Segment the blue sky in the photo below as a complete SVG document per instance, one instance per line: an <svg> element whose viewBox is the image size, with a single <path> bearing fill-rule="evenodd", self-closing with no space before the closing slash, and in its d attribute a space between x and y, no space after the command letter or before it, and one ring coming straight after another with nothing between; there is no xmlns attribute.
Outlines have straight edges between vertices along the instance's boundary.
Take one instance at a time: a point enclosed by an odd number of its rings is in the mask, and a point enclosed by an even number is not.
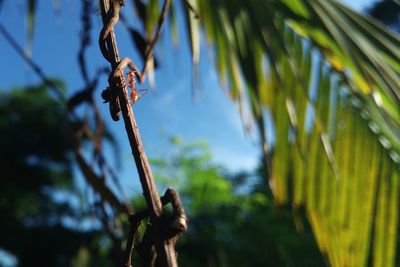
<svg viewBox="0 0 400 267"><path fill-rule="evenodd" d="M222 164L230 171L251 170L257 165L259 153L256 137L244 133L238 110L234 103L230 101L219 83L209 51L203 46L200 67L200 77L196 102L192 101L191 59L185 38L181 32L179 47L173 48L167 35L163 37L155 53L161 62L161 67L156 73L156 88L141 99L134 107L135 114L148 157L167 155L168 149L166 138L170 135L177 135L187 141L206 140L209 144L215 161ZM76 58L79 47L80 17L81 1L61 1L61 8L57 13L50 1L39 1L32 54L33 58L48 76L60 78L66 82L70 94L83 87L83 83ZM2 51L2 62L13 62L7 65L3 63L0 67L0 89L4 90L14 86L23 86L38 82L38 78L1 36L0 39L0 51ZM116 135L121 147L122 169L120 173L125 190L129 194L141 191L137 183L137 177L123 123L115 123L109 118L107 105L101 105L104 117ZM22 18L25 14L25 1L5 1L0 14L0 21L12 34L21 45L25 44L25 22ZM93 71L99 66L104 66L108 63L101 57L96 40L101 27L101 20L98 18L93 21L92 44L88 50L86 58L90 66L90 76L96 75ZM138 58L123 27L116 27L116 33L119 43L121 56L128 56L134 59ZM343 2L359 10L371 3L371 0L348 0ZM100 88L97 93L98 103L101 103ZM139 88L148 88L149 84L138 85ZM102 85L106 87L106 80L102 79Z"/></svg>
<svg viewBox="0 0 400 267"><path fill-rule="evenodd" d="M376 1L368 0L342 0L339 2L342 2L346 4L348 6L359 12L363 10L367 7L372 3Z"/></svg>

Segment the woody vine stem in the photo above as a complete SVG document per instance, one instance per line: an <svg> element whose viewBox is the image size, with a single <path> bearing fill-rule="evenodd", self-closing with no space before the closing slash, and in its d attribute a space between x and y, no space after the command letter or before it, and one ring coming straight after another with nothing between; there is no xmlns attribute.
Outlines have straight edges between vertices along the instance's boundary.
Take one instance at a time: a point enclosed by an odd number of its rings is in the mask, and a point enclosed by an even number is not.
<svg viewBox="0 0 400 267"><path fill-rule="evenodd" d="M111 115L114 121L119 120L119 113L121 111L132 152L137 168L144 195L147 205L147 209L130 216L131 227L125 253L124 266L131 266L131 257L134 241L134 236L141 221L149 216L149 223L145 233L141 241L136 248L146 266L164 266L173 267L178 266L175 251L175 243L180 234L186 230L187 226L187 220L180 200L177 192L172 189L168 189L164 196L160 199L142 143L129 99L124 74L124 69L128 66L138 77L140 82L143 82L147 69L146 65L148 61L152 56L154 46L159 36L169 8L170 1L166 0L163 9L156 32L153 38L149 43L143 68L143 72L139 72L131 59L127 58L120 60L117 44L113 28L118 21L120 8L125 4L125 0L100 0L101 13L104 26L101 31L99 37L99 44L102 54L106 60L110 62L112 69L109 79L109 86L102 94L105 102L109 102ZM173 210L173 215L170 219L163 215L163 205L171 203Z"/></svg>

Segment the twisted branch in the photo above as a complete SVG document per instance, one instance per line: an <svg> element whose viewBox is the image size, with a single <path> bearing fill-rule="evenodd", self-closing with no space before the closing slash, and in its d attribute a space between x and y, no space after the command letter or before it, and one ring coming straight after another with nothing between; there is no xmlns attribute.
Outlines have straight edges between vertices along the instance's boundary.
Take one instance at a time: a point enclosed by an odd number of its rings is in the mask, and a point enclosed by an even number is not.
<svg viewBox="0 0 400 267"><path fill-rule="evenodd" d="M109 87L101 94L106 102L110 102L110 108L112 119L119 120L119 111L122 111L125 127L131 148L134 157L147 206L147 211L139 214L149 216L150 220L150 224L147 228L146 233L141 244L141 251L146 251L151 253L145 253L144 259L148 266L152 266L157 262L158 266L164 266L173 267L178 266L176 256L174 245L177 238L186 228L187 222L180 200L175 191L168 190L168 195L173 201L174 214L178 214L174 224L180 230L167 231L171 224L162 217L163 209L162 201L160 199L144 149L128 96L128 93L124 76L124 68L127 66L135 71L141 82L144 77L144 72L140 73L132 61L128 58L120 60L116 41L113 28L119 18L119 10L124 1L112 0L100 0L100 4L103 22L103 28L100 33L99 38L99 44L101 52L105 58L109 61L113 70L109 77ZM147 57L151 57L155 42L159 38L161 29L169 6L169 0L166 0L163 10L163 14L159 21L159 26L151 44ZM137 221L132 221L132 226L126 251L126 259L125 266L130 266L131 253L133 245L133 237L136 231L138 225ZM143 69L146 70L146 64Z"/></svg>

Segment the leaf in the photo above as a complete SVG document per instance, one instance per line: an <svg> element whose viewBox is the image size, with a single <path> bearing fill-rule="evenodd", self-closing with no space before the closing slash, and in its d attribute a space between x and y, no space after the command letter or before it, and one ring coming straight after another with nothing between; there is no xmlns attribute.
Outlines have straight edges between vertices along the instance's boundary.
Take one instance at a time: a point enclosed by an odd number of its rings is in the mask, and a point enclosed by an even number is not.
<svg viewBox="0 0 400 267"><path fill-rule="evenodd" d="M142 60L144 61L145 59L147 46L148 44L144 37L143 37L141 33L131 27L127 26L127 28L130 34L132 42L135 44L136 48L141 56ZM158 68L158 61L154 55L154 68Z"/></svg>
<svg viewBox="0 0 400 267"><path fill-rule="evenodd" d="M131 27L129 27L128 30L130 34L132 40L136 47L142 58L143 59L145 58L145 54L147 45L147 42L143 36L136 30Z"/></svg>
<svg viewBox="0 0 400 267"><path fill-rule="evenodd" d="M265 153L267 146L272 147L272 176L270 182L277 204L284 204L290 201L297 207L304 205L320 248L328 258L332 266L366 266L371 255L370 247L382 252L383 265L393 266L386 259L392 257L395 246L394 241L388 239L385 226L375 230L371 226L378 222L374 215L374 208L377 202L376 186L387 178L388 173L380 168L381 161L391 165L398 152L399 116L400 68L399 37L372 21L351 11L335 1L222 1L214 2L204 0L196 2L205 36L216 48L216 66L223 82L228 81L234 100L246 101L260 132L261 151ZM189 18L187 22L193 54L199 41L199 28ZM273 141L266 141L265 110L271 111L273 120ZM382 242L375 242L374 233L385 238ZM377 134L371 131L371 125L377 130ZM387 191L394 196L397 191Z"/></svg>
<svg viewBox="0 0 400 267"><path fill-rule="evenodd" d="M190 39L192 56L192 60L194 64L198 64L199 63L200 51L200 30L199 19L194 16L193 15L190 10L186 9L185 10L185 11L187 23L189 34ZM196 9L197 5L197 1L191 0L186 1L194 8Z"/></svg>
<svg viewBox="0 0 400 267"><path fill-rule="evenodd" d="M70 97L67 103L67 107L69 111L71 111L76 107L85 102L88 103L89 103L93 100L92 99L93 92L97 84L97 82L96 80L91 83L89 83L87 87L75 93L74 94L74 95Z"/></svg>
<svg viewBox="0 0 400 267"><path fill-rule="evenodd" d="M146 25L147 23L147 18L146 7L144 3L140 0L132 0L134 6L136 10L137 14L139 17L143 25Z"/></svg>
<svg viewBox="0 0 400 267"><path fill-rule="evenodd" d="M146 37L149 39L151 38L158 22L158 20L160 13L159 4L159 0L148 0L148 2L146 8L146 18L145 31L147 35Z"/></svg>
<svg viewBox="0 0 400 267"><path fill-rule="evenodd" d="M26 36L27 39L25 47L25 52L29 55L31 55L32 51L32 46L34 31L35 22L36 10L37 3L36 0L27 0L27 7L28 5L27 12L27 31Z"/></svg>
<svg viewBox="0 0 400 267"><path fill-rule="evenodd" d="M179 35L178 27L177 23L176 12L174 3L176 2L172 1L170 4L170 18L169 23L170 21L170 26L172 34L172 38L175 45L178 43Z"/></svg>

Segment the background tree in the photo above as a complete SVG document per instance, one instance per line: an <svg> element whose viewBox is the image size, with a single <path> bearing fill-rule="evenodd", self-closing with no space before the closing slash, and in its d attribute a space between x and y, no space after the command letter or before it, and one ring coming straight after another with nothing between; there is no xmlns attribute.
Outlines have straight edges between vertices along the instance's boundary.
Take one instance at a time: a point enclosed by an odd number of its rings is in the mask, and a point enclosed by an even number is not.
<svg viewBox="0 0 400 267"><path fill-rule="evenodd" d="M178 243L179 259L182 266L325 266L324 259L318 251L316 243L303 212L298 213L297 220L302 226L301 230L295 228L291 206L279 207L274 206L271 192L265 189L265 169L255 170L255 173L240 173L229 175L222 166L213 163L207 144L203 142L191 143L185 143L180 138L171 137L169 152L164 159L155 159L151 161L157 179L160 183L160 187L172 186L179 191L190 218L190 226L189 230Z"/></svg>
<svg viewBox="0 0 400 267"><path fill-rule="evenodd" d="M400 21L399 16L400 12L400 8L399 4L395 1L385 0L381 0L383 1L378 1L368 8L368 13L375 18L382 22L390 28L399 33L400 29Z"/></svg>
<svg viewBox="0 0 400 267"><path fill-rule="evenodd" d="M68 117L64 107L57 101L49 95L49 91L44 84L23 89L15 88L9 92L0 92L0 133L2 137L0 143L1 152L0 159L0 167L2 171L0 194L0 208L2 215L2 219L0 223L0 247L17 257L18 266L70 266L73 261L83 261L85 254L89 254L93 265L100 266L107 266L112 263L107 246L102 246L100 241L106 238L103 232L97 227L91 227L86 230L81 226L85 224L93 224L94 220L90 218L93 211L84 208L80 202L82 198L82 194L72 178L74 161L73 156L74 141L70 136L71 129L78 127Z"/></svg>

